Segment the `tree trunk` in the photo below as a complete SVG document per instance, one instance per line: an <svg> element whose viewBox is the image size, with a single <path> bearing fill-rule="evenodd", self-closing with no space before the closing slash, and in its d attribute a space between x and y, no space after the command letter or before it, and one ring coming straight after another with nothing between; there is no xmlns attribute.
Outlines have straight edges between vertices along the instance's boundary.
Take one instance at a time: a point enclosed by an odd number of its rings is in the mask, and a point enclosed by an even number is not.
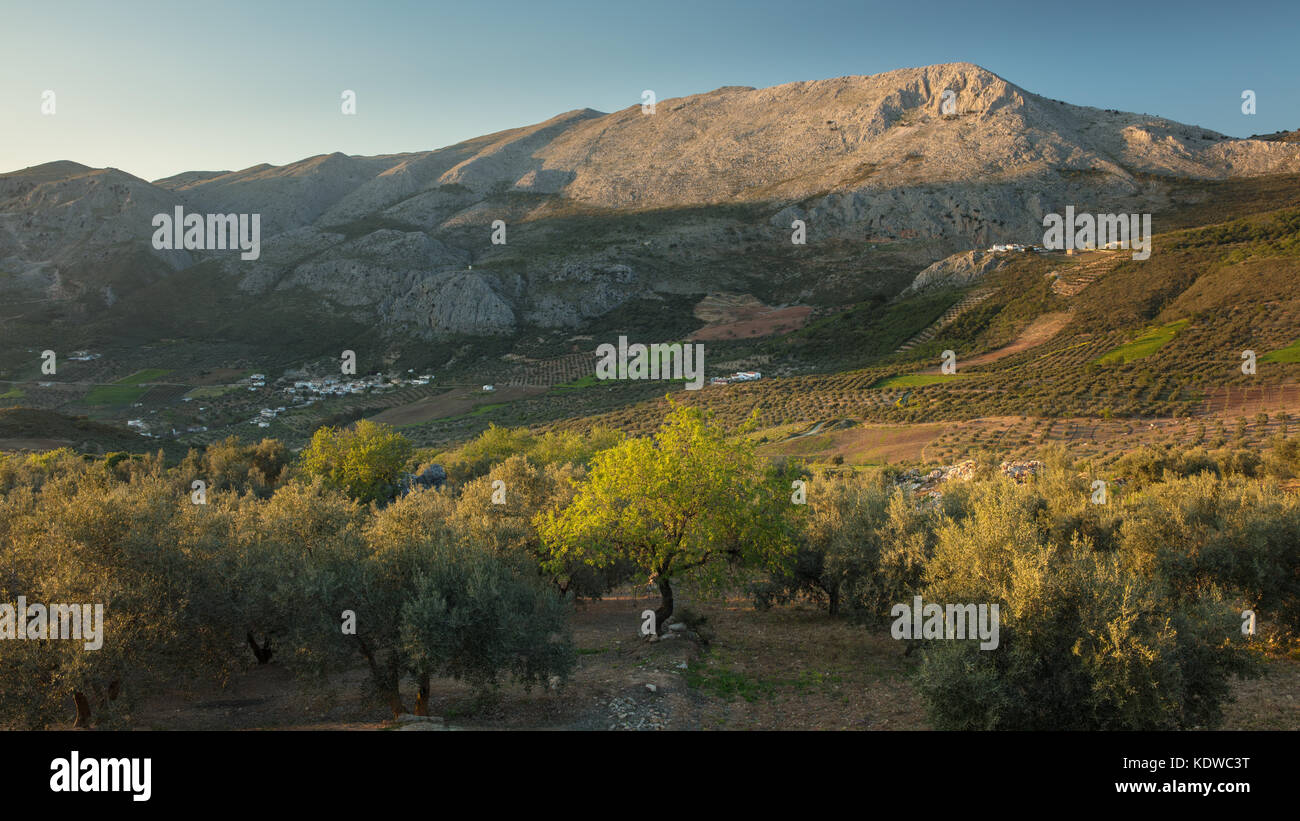
<svg viewBox="0 0 1300 821"><path fill-rule="evenodd" d="M838 615L839 611L839 604L840 590L838 585L834 585L828 594L829 598L829 615L833 617Z"/></svg>
<svg viewBox="0 0 1300 821"><path fill-rule="evenodd" d="M418 688L414 710L414 715L421 716L429 716L428 706L430 687L429 675L426 673L420 676L418 680Z"/></svg>
<svg viewBox="0 0 1300 821"><path fill-rule="evenodd" d="M361 652L368 664L371 674L373 683L381 698L386 701L392 712L395 720L407 711L401 699L395 670L383 671L378 664L373 652L364 639L357 635L358 644Z"/></svg>
<svg viewBox="0 0 1300 821"><path fill-rule="evenodd" d="M400 694L395 684L393 685L381 687L382 693L395 719L408 712L408 711L401 699Z"/></svg>
<svg viewBox="0 0 1300 821"><path fill-rule="evenodd" d="M254 653L259 665L268 663L274 651L271 647L269 638L265 640L264 644L260 646L255 640L252 632L248 631L247 636L247 640Z"/></svg>
<svg viewBox="0 0 1300 821"><path fill-rule="evenodd" d="M662 636L667 629L667 622L674 611L674 605L673 592L670 580L667 576L661 575L658 579L658 585L661 596L661 606L655 610L656 623L655 621L656 634Z"/></svg>
<svg viewBox="0 0 1300 821"><path fill-rule="evenodd" d="M73 696L77 713L74 725L74 729L78 728L87 729L91 728L91 711L90 704L85 694L80 691L74 691Z"/></svg>

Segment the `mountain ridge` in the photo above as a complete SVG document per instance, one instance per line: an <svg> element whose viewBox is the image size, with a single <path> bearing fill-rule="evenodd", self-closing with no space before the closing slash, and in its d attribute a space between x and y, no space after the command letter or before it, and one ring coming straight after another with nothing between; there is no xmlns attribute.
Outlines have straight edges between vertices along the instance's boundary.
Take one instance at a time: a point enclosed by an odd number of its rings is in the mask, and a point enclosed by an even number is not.
<svg viewBox="0 0 1300 821"><path fill-rule="evenodd" d="M120 171L58 161L0 175L0 269L18 273L8 287L91 300L109 290L119 302L141 284L208 260L242 292L255 297L303 288L353 316L427 338L449 333L512 333L526 324L573 328L633 300L708 288L697 268L734 269L728 257L787 238L793 219L810 224L810 242L883 242L900 255L879 268L913 266L912 273L955 252L1031 238L1043 215L1069 204L1108 211L1157 210L1170 202L1160 179L1218 179L1300 171L1300 144L1234 138L1160 117L1071 105L1034 94L972 63L949 63L758 88L737 86L657 101L650 115L638 104L608 114L580 107L535 124L494 132L431 151L366 156L329 152L277 167L264 163L236 171L188 171L150 182ZM264 258L246 263L221 252L152 250L150 218L178 206L197 213L260 213ZM128 253L150 252L158 264L129 282L80 281L87 259ZM715 287L752 289L779 272L716 273ZM655 224L630 233L600 216L655 214ZM778 297L795 302L832 286L794 280ZM510 226L507 245L489 243L490 226L498 219ZM592 236L585 241L569 235L580 217ZM642 259L645 244L662 250L655 260Z"/></svg>

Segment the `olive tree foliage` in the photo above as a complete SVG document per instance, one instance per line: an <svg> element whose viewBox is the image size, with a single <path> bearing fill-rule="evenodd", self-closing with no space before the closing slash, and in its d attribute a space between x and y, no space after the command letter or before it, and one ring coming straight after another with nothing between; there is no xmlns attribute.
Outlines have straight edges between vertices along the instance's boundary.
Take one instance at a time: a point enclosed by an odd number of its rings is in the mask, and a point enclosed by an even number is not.
<svg viewBox="0 0 1300 821"><path fill-rule="evenodd" d="M118 723L128 717L141 694L164 683L208 672L223 665L221 633L205 623L190 603L216 582L210 575L212 543L188 540L177 525L181 502L158 471L158 463L122 482L104 462L89 464L63 454L33 460L26 466L44 474L38 484L11 488L0 500L0 603L52 606L75 605L84 619L87 604L92 618L81 624L83 640L52 638L73 627L71 613L42 624L28 618L26 640L16 640L17 619L0 618L0 695L0 725L46 727L73 715L77 726ZM97 647L87 647L86 629L95 623L95 607L103 608Z"/></svg>
<svg viewBox="0 0 1300 821"><path fill-rule="evenodd" d="M484 694L505 678L530 686L547 682L551 676L568 677L577 662L568 627L568 602L544 584L482 548L445 542L433 545L421 571L414 577L411 596L402 604L398 650L418 685L416 710L427 711L429 677L447 677L466 681Z"/></svg>
<svg viewBox="0 0 1300 821"><path fill-rule="evenodd" d="M706 583L719 581L731 571L746 568L772 569L792 560L795 550L788 523L800 507L791 501L792 469L776 469L760 462L749 439L734 440L700 409L673 403L663 425L653 437L630 439L596 454L590 472L573 499L562 511L541 513L537 523L549 555L546 568L558 574L571 562L582 562L601 569L627 560L658 585L662 603L656 611L656 628L662 633L673 611L673 580L690 575Z"/></svg>
<svg viewBox="0 0 1300 821"><path fill-rule="evenodd" d="M1062 445L1055 443L1042 450L1040 457L1045 467L1034 483L1040 500L1039 523L1053 544L1069 545L1075 537L1087 541L1100 550L1112 550L1118 546L1118 531L1123 519L1122 491L1120 484L1111 481L1095 488L1092 472L1076 464Z"/></svg>
<svg viewBox="0 0 1300 821"><path fill-rule="evenodd" d="M332 540L313 553L303 580L317 606L318 621L298 633L303 655L319 671L357 659L365 663L376 695L397 715L408 711L399 687L408 674L417 682L415 713L428 714L431 676L463 678L484 692L504 677L530 685L553 676L568 677L575 659L567 621L568 603L531 571L474 540L460 538L445 517L445 506L440 494L428 491L405 496L371 517L355 540ZM344 611L355 616L354 632L344 632Z"/></svg>
<svg viewBox="0 0 1300 821"><path fill-rule="evenodd" d="M559 510L571 503L578 487L588 474L586 468L569 464L538 464L521 455L514 455L497 464L485 475L466 484L450 509L448 521L460 537L484 545L498 555L518 561L521 567L544 574L561 594L571 592L578 598L597 598L630 579L635 574L635 567L629 559L619 559L604 567L596 567L578 560L548 563L549 557L536 523L541 513Z"/></svg>
<svg viewBox="0 0 1300 821"><path fill-rule="evenodd" d="M514 456L525 456L534 466L568 465L587 466L596 453L616 444L625 438L621 432L598 426L585 433L573 431L550 431L537 435L525 428L510 428L490 424L487 429L448 456L448 473L453 482L460 484L485 475L496 466Z"/></svg>
<svg viewBox="0 0 1300 821"><path fill-rule="evenodd" d="M308 476L321 478L330 486L344 491L351 497L363 503L389 500L396 494L400 477L414 450L409 440L388 426L360 419L353 428L347 429L324 427L317 430L300 457L302 469Z"/></svg>
<svg viewBox="0 0 1300 821"><path fill-rule="evenodd" d="M1264 458L1265 468L1270 475L1283 479L1291 479L1300 474L1300 436L1286 436L1278 434L1270 440L1270 447ZM1283 426L1287 425L1290 419L1283 419Z"/></svg>
<svg viewBox="0 0 1300 821"><path fill-rule="evenodd" d="M234 490L240 492L250 492L267 499L282 480L286 479L291 458L287 449L279 440L265 439L256 444L243 444L234 436L220 442L214 443L201 450L191 449L173 474L181 490L188 493L194 481L203 481L208 491Z"/></svg>
<svg viewBox="0 0 1300 821"><path fill-rule="evenodd" d="M485 534L447 521L455 509L446 495L430 491L410 495L384 510L362 504L321 476L302 476L279 484L266 499L247 484L210 490L200 505L189 494L184 467L165 469L159 457L84 460L68 451L21 458L0 455L0 604L103 605L102 645L53 638L36 626L24 629L31 639L0 641L0 727L44 727L73 718L78 726L128 724L140 697L200 679L222 680L251 661L248 644L261 662L273 660L320 684L326 674L365 664L378 695L397 713L406 711L399 688L409 675L417 682L416 710L427 711L431 676L460 677L486 691L507 678L530 684L570 673L574 660L567 624L568 602L539 576L536 560L522 562L478 540ZM0 610L0 636L18 629L18 619ZM345 610L355 619L355 631L346 628Z"/></svg>
<svg viewBox="0 0 1300 821"><path fill-rule="evenodd" d="M1196 601L1173 597L1162 577L1134 572L1116 552L1099 550L1076 534L1068 545L1053 544L1039 516L1045 504L1035 488L997 481L974 488L967 517L941 523L933 558L925 565L923 598L927 603L1000 605L998 648L982 650L978 640L927 640L917 683L938 729L1171 729L1215 726L1220 720L1232 675L1255 675L1258 662L1241 635L1239 614L1216 589L1206 589Z"/></svg>
<svg viewBox="0 0 1300 821"><path fill-rule="evenodd" d="M362 555L362 532L368 517L368 510L319 478L286 482L266 501L220 493L195 515L212 519L225 515L229 530L223 537L228 547L221 555L220 571L227 583L209 593L218 600L211 606L231 628L238 641L248 641L260 663L274 659L303 673L318 672L323 668L301 649L315 645L318 633L326 628L332 614L324 610L322 574L335 562Z"/></svg>
<svg viewBox="0 0 1300 821"><path fill-rule="evenodd" d="M860 595L879 565L882 550L881 527L887 515L891 490L879 475L865 480L858 477L838 477L832 475L809 483L807 490L808 513L797 535L797 551L792 565L782 568L751 588L756 605L765 608L776 602L784 603L798 596L806 596L827 603L829 615L838 615L845 598L851 603Z"/></svg>
<svg viewBox="0 0 1300 821"><path fill-rule="evenodd" d="M1213 586L1233 592L1242 608L1254 610L1265 620L1292 634L1300 633L1300 499L1268 482L1252 481L1238 476L1223 478L1210 474L1202 474L1150 486L1131 499L1120 534L1126 563L1136 571L1165 578L1176 596L1193 601L1206 589Z"/></svg>
<svg viewBox="0 0 1300 821"><path fill-rule="evenodd" d="M920 498L893 484L888 472L842 476L830 473L809 483L807 490L807 514L797 532L798 550L793 565L779 569L750 588L757 607L764 608L802 596L826 603L829 615L850 614L856 619L873 623L886 618L893 603L907 600L920 589L923 570L933 551L935 525L944 510L960 517L964 486L958 485L942 499L931 497Z"/></svg>

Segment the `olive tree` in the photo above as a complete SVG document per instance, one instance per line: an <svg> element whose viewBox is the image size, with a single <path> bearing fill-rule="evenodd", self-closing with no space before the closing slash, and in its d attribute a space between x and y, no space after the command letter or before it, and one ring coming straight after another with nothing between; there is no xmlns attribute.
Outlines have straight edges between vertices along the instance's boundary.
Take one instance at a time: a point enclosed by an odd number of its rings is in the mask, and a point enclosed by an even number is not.
<svg viewBox="0 0 1300 821"><path fill-rule="evenodd" d="M625 559L647 574L659 589L662 604L655 610L657 631L663 632L674 609L673 581L688 574L716 580L729 569L778 567L795 553L789 523L797 507L791 500L792 469L772 468L759 461L752 440L732 437L701 410L673 403L659 431L652 437L632 438L596 454L588 479L582 482L572 502L560 511L541 514L538 525L549 554L548 567L557 573L567 562L580 561L602 569Z"/></svg>

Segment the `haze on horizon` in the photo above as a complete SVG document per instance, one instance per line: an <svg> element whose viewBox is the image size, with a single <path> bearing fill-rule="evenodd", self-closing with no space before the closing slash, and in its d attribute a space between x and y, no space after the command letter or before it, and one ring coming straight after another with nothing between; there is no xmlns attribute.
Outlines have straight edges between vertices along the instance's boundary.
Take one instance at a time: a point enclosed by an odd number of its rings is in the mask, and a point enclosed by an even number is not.
<svg viewBox="0 0 1300 821"><path fill-rule="evenodd" d="M764 86L952 62L973 62L1034 93L1080 105L1147 113L1241 137L1300 127L1300 61L1290 41L1300 22L1300 7L1276 1L1229 8L1205 2L1136 4L1102 0L1075 14L1021 0L979 4L939 0L920 18L908 3L701 3L666 0L654 8L563 0L543 7L512 0L477 9L449 3L254 3L244 0L180 11L155 0L112 6L57 0L5 9L0 42L0 107L7 112L0 148L0 173L62 159L118 168L150 181L190 170L237 170L261 163L283 164L331 152L368 155L430 150L494 131L528 125L580 107L610 112L640 103L643 88L663 100L731 85ZM345 88L357 94L356 116L339 111ZM1241 112L1242 90L1256 91L1257 114ZM42 91L55 91L57 114L41 114Z"/></svg>

